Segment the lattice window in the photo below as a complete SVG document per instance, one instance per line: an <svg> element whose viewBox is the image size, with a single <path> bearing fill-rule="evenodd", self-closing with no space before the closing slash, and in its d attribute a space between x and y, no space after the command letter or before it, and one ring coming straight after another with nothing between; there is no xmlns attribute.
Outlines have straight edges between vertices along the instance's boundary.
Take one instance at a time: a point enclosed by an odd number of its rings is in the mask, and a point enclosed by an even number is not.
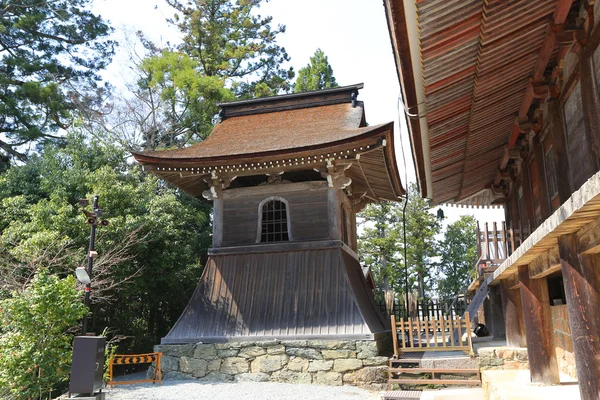
<svg viewBox="0 0 600 400"><path fill-rule="evenodd" d="M271 198L266 200L261 203L260 239L260 242L273 242L290 241L288 213L288 205L283 199Z"/></svg>

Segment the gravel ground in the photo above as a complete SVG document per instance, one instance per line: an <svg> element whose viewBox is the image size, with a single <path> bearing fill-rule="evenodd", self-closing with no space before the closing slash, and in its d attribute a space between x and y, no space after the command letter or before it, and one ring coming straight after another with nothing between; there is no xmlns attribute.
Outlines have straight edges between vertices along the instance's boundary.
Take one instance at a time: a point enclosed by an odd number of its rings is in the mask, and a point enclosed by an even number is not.
<svg viewBox="0 0 600 400"><path fill-rule="evenodd" d="M225 400L236 399L247 400L251 399L270 400L328 400L332 399L341 400L381 400L381 394L349 386L335 387L301 384L267 383L228 383L206 382L187 380L181 381L165 380L162 386L146 383L126 385L121 385L105 389L107 400L170 400L193 399ZM126 380L143 379L143 375L135 374L126 377Z"/></svg>

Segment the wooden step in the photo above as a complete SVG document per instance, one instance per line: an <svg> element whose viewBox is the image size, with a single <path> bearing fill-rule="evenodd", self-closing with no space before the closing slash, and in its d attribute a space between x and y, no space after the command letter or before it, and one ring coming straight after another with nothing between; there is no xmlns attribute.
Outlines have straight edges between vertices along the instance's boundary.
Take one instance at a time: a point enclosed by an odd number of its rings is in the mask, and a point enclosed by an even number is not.
<svg viewBox="0 0 600 400"><path fill-rule="evenodd" d="M383 400L416 400L421 398L422 392L420 391L404 391L399 390L395 391L391 391L387 392L383 395Z"/></svg>
<svg viewBox="0 0 600 400"><path fill-rule="evenodd" d="M468 385L480 385L482 381L478 380L463 380L441 379L397 379L396 378L388 380L388 384L396 383L401 384L426 384L449 385L455 384Z"/></svg>
<svg viewBox="0 0 600 400"><path fill-rule="evenodd" d="M429 373L433 374L437 373L472 374L479 374L480 370L478 369L442 369L420 368L389 368L389 372L395 372L418 373Z"/></svg>

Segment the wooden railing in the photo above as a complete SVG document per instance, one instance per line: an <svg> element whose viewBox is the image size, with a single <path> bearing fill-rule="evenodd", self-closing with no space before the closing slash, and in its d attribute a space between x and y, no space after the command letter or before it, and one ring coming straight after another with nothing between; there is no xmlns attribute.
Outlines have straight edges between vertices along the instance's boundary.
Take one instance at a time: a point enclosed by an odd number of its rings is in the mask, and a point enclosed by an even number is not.
<svg viewBox="0 0 600 400"><path fill-rule="evenodd" d="M477 248L479 257L475 267L478 277L482 278L487 274L492 272L521 245L524 240L530 235L531 231L529 224L523 227L520 222L518 227L512 228L504 222L499 223L493 222L491 225L486 222L483 226L483 230L478 221L477 228Z"/></svg>
<svg viewBox="0 0 600 400"><path fill-rule="evenodd" d="M391 324L393 328L392 336L394 349L394 358L398 358L401 353L408 352L442 351L462 350L472 355L471 325L468 311L462 318L460 317L423 318L422 320L418 318L408 318L407 320L396 321L395 316L391 315ZM462 339L466 331L466 338Z"/></svg>

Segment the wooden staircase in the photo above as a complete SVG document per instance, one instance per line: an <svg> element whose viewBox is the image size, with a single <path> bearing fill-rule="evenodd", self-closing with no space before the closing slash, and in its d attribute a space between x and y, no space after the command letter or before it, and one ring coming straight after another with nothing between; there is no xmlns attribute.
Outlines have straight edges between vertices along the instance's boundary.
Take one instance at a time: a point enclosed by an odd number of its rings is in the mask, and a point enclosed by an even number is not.
<svg viewBox="0 0 600 400"><path fill-rule="evenodd" d="M388 377L388 390L391 390L392 384L409 385L418 385L422 384L427 385L450 385L481 386L481 377L479 369L459 368L423 368L421 364L422 360L418 357L407 354L403 354L398 358L389 360ZM446 377L451 374L452 378Z"/></svg>

